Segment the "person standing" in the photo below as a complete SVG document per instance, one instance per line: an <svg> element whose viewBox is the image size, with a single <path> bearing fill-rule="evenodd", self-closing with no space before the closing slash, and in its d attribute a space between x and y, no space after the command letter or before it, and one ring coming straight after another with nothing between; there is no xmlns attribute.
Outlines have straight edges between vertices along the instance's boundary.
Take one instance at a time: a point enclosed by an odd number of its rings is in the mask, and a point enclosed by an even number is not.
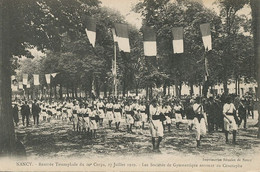
<svg viewBox="0 0 260 172"><path fill-rule="evenodd" d="M201 136L206 134L206 125L207 121L206 112L205 114L203 106L201 102L201 97L197 97L196 100L195 104L193 106L193 110L195 114L194 118L194 122L196 129L196 137L197 147L200 147L201 137Z"/></svg>
<svg viewBox="0 0 260 172"><path fill-rule="evenodd" d="M162 123L160 119L160 114L157 103L155 99L153 99L150 104L149 109L150 114L149 117L150 127L150 131L152 139L153 151L155 151L160 152L159 147L162 140L163 134L163 127ZM156 138L158 138L157 145L156 144Z"/></svg>
<svg viewBox="0 0 260 172"><path fill-rule="evenodd" d="M176 126L179 130L179 127L182 121L182 113L183 109L181 105L179 100L176 100L174 107L173 106L174 109L176 122Z"/></svg>
<svg viewBox="0 0 260 172"><path fill-rule="evenodd" d="M39 114L41 110L41 109L38 103L37 104L37 100L34 100L34 103L32 105L32 113L34 121L34 126L35 124L39 125Z"/></svg>
<svg viewBox="0 0 260 172"><path fill-rule="evenodd" d="M116 128L115 131L118 131L119 129L120 124L121 120L121 118L122 114L121 116L122 109L120 104L119 104L117 99L116 98L114 105L113 104L114 115L114 119Z"/></svg>
<svg viewBox="0 0 260 172"><path fill-rule="evenodd" d="M28 104L27 105L27 101L25 101L21 108L21 112L23 124L24 127L25 125L25 118L26 120L26 126L28 127L29 126L29 122L30 108Z"/></svg>
<svg viewBox="0 0 260 172"><path fill-rule="evenodd" d="M231 97L227 97L226 102L223 107L224 122L224 126L226 141L227 144L228 142L228 135L229 131L232 131L233 133L233 144L237 144L236 141L236 136L238 127L236 123L235 116L233 115L236 115L236 109L233 103L231 103Z"/></svg>
<svg viewBox="0 0 260 172"><path fill-rule="evenodd" d="M239 127L241 125L242 121L243 119L244 121L244 129L246 129L247 118L246 113L246 108L242 101L240 101L238 108L238 114L240 118L239 123Z"/></svg>
<svg viewBox="0 0 260 172"><path fill-rule="evenodd" d="M12 112L14 123L15 121L16 126L18 126L19 119L18 114L18 110L19 112L18 107L16 102L13 106L12 110L13 114Z"/></svg>

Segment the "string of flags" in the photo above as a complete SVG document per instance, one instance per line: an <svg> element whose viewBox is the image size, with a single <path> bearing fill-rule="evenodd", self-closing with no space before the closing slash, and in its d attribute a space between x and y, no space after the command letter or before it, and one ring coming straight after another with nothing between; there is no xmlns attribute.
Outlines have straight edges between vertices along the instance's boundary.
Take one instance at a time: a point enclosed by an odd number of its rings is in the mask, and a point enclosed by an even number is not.
<svg viewBox="0 0 260 172"><path fill-rule="evenodd" d="M18 91L18 89L30 88L31 85L30 84L28 81L28 74L23 74L22 77L22 82L18 82L18 85L17 85L14 83L18 81L17 80L15 76L13 74L11 77L11 83L12 81L11 86L13 91ZM51 82L51 78L55 78L58 73L52 73L50 74L45 74L45 79L47 84L50 84ZM33 74L33 85L35 86L39 86L40 84L39 78L39 74Z"/></svg>
<svg viewBox="0 0 260 172"><path fill-rule="evenodd" d="M116 43L117 41L119 50L125 52L130 52L130 47L128 29L128 25L126 24L122 24L116 23L115 22L113 30L112 28L113 39ZM143 39L144 55L147 56L155 56L157 55L156 34L155 30L151 27L147 26L143 26ZM173 27L172 29L172 33L173 41L172 39L173 49L173 53L176 54L180 53L184 53L184 31L183 27ZM96 25L97 21L93 18L88 16L84 16L83 18L85 27L86 34L90 43L93 47L95 47L96 35ZM212 49L212 42L210 30L210 25L209 23L205 23L200 25L200 28L202 36L202 40L206 51L208 51Z"/></svg>

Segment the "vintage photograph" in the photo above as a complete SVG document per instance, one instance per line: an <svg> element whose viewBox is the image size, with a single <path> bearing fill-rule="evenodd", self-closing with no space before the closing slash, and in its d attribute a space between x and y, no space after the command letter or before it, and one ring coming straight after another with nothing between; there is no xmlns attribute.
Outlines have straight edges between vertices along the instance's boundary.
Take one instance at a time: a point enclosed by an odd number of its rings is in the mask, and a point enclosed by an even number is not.
<svg viewBox="0 0 260 172"><path fill-rule="evenodd" d="M259 66L260 62L260 1L256 0L0 0L0 171L237 171L260 171L260 142L259 93L258 86L260 78Z"/></svg>

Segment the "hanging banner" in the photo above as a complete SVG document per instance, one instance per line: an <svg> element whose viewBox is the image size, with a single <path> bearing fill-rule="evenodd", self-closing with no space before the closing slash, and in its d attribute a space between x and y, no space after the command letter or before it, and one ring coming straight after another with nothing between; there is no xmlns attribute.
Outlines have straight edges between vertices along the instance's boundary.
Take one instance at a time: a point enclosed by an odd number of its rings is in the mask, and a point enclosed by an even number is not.
<svg viewBox="0 0 260 172"><path fill-rule="evenodd" d="M144 54L146 56L156 56L157 54L157 49L156 38L156 34L153 28L146 26L143 29L143 38Z"/></svg>
<svg viewBox="0 0 260 172"><path fill-rule="evenodd" d="M23 74L23 85L27 85L28 79L28 74Z"/></svg>
<svg viewBox="0 0 260 172"><path fill-rule="evenodd" d="M118 43L119 50L126 52L130 52L130 46L128 32L128 25L126 24L115 24L116 39Z"/></svg>
<svg viewBox="0 0 260 172"><path fill-rule="evenodd" d="M96 35L96 19L93 18L88 16L85 16L84 19L84 23L86 28L85 29L86 33L90 43L91 43L93 47L95 47Z"/></svg>
<svg viewBox="0 0 260 172"><path fill-rule="evenodd" d="M34 82L35 87L36 86L40 85L39 80L39 75L37 74L33 74Z"/></svg>
<svg viewBox="0 0 260 172"><path fill-rule="evenodd" d="M30 88L30 84L29 82L26 86L26 88Z"/></svg>
<svg viewBox="0 0 260 172"><path fill-rule="evenodd" d="M173 42L173 53L183 53L184 51L183 35L183 27L174 27L172 30L173 39L172 44Z"/></svg>
<svg viewBox="0 0 260 172"><path fill-rule="evenodd" d="M46 82L48 84L50 84L51 74L45 74Z"/></svg>
<svg viewBox="0 0 260 172"><path fill-rule="evenodd" d="M210 30L210 24L208 23L204 23L206 24L202 24L201 23L200 28L202 34L202 38L205 49L205 51L213 50L212 49L212 40Z"/></svg>

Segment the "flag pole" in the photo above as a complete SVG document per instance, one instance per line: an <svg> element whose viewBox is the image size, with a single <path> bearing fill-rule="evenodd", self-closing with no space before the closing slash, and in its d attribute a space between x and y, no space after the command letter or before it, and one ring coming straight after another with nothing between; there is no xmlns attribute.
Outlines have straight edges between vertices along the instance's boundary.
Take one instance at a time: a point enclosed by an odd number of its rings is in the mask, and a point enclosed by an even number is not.
<svg viewBox="0 0 260 172"><path fill-rule="evenodd" d="M117 94L117 82L116 81L117 75L116 62L117 64L116 59L117 61L116 55L117 57L116 48L116 42L114 42L114 61L113 59L114 63L111 64L115 67L113 67L114 72L113 70L114 76L114 95L116 98Z"/></svg>

